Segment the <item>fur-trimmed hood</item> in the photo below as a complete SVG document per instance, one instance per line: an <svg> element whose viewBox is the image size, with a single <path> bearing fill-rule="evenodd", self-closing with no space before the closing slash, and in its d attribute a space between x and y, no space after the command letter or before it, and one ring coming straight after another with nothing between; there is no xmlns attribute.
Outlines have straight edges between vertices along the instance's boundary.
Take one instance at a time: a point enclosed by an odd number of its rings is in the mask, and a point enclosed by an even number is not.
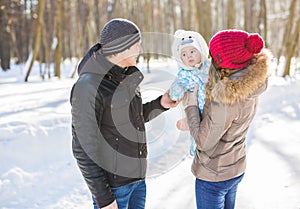
<svg viewBox="0 0 300 209"><path fill-rule="evenodd" d="M269 67L269 62L272 56L270 52L266 48L259 53L259 54L255 55L256 59L257 59L255 63L248 66L244 69L234 74L229 77L225 77L221 80L218 80L216 84L211 91L210 95L212 100L216 102L231 105L243 101L248 98L262 93L266 88L266 83L268 75Z"/></svg>

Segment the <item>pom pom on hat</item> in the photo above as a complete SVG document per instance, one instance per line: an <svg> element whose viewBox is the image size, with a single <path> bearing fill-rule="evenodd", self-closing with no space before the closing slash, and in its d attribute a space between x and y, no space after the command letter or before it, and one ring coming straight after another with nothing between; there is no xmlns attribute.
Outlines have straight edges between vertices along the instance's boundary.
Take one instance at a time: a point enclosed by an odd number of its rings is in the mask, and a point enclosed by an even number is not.
<svg viewBox="0 0 300 209"><path fill-rule="evenodd" d="M236 69L241 68L247 66L250 62L252 57L256 54L260 53L264 46L264 42L261 36L256 33L250 34L244 31L238 30L225 30L217 33L213 36L211 40L209 45L210 53L212 57L217 64L218 65L223 68Z"/></svg>
<svg viewBox="0 0 300 209"><path fill-rule="evenodd" d="M248 51L255 54L259 53L264 46L264 43L261 37L257 34L251 34L247 37L246 42L246 47Z"/></svg>

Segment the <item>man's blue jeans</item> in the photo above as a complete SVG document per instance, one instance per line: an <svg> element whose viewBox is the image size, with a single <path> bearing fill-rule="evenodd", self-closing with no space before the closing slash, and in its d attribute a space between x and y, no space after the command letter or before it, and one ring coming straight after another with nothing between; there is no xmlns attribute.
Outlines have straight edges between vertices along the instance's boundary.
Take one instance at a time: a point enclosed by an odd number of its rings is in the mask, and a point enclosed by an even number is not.
<svg viewBox="0 0 300 209"><path fill-rule="evenodd" d="M210 182L197 179L196 180L195 186L196 198L197 209L234 209L235 205L236 194L238 185L241 181L244 175L243 173L242 175L235 178L220 182Z"/></svg>
<svg viewBox="0 0 300 209"><path fill-rule="evenodd" d="M145 180L141 180L136 182L130 183L130 184L115 188L112 188L112 192L114 193L118 205L118 209L144 209L145 207L146 193L146 185ZM96 204L93 198L94 209L99 209Z"/></svg>

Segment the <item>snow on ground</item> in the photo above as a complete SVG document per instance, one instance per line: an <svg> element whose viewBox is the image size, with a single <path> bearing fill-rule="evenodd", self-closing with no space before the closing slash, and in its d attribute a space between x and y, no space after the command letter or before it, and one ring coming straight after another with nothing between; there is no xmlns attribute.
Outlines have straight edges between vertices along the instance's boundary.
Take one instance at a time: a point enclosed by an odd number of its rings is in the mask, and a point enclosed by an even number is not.
<svg viewBox="0 0 300 209"><path fill-rule="evenodd" d="M24 73L21 66L13 65L11 70L7 72L0 72L0 202L0 209L87 209L92 207L90 194L77 167L71 151L70 110L69 98L70 90L76 79L67 78L72 67L71 63L65 63L62 80L54 78L41 81L38 75L39 68L36 64L28 83L23 82ZM286 79L278 77L271 77L269 82L270 88L261 96L258 111L248 135L248 164L245 176L239 188L237 198L237 209L300 209L300 156L299 152L300 144L300 79ZM150 156L149 175L147 182L147 209L185 208L190 209L195 209L194 186L195 180L190 171L192 158L187 156L189 143L184 133L178 132L175 127L175 121L184 115L182 107L178 106L147 125ZM141 66L145 77L141 90L146 101L165 91L176 74L176 68L173 62L165 61L151 64L151 71L149 75L144 66Z"/></svg>

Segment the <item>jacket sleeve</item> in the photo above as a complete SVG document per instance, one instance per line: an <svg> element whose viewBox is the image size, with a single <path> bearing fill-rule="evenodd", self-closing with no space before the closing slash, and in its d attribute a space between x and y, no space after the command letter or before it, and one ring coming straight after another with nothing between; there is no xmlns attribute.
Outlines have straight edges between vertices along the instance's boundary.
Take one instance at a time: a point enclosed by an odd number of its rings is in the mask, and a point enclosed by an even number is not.
<svg viewBox="0 0 300 209"><path fill-rule="evenodd" d="M226 106L218 103L207 101L204 106L202 122L201 120L199 110L197 106L188 106L185 110L190 131L190 133L194 138L196 143L199 150L206 152L213 149L218 143L222 136L225 132L227 128L225 127L229 124L226 125L225 117L226 111Z"/></svg>
<svg viewBox="0 0 300 209"><path fill-rule="evenodd" d="M102 110L100 106L98 113L97 111L98 119L96 119L95 108L95 97L97 89L96 89L91 85L87 82L77 82L73 88L71 95L72 113L72 137L73 135L72 147L74 156L76 159L80 170L96 202L99 207L103 207L108 205L113 202L115 198L112 192L107 180L106 171L101 168L91 157L93 155L100 151L95 150L95 141L99 140L99 129L97 121L101 121L102 113L101 115Z"/></svg>
<svg viewBox="0 0 300 209"><path fill-rule="evenodd" d="M147 122L153 119L163 112L169 109L164 108L160 103L162 96L159 96L157 99L153 100L150 102L143 104L143 114L145 122Z"/></svg>
<svg viewBox="0 0 300 209"><path fill-rule="evenodd" d="M106 174L104 170L100 167L91 159L89 157L82 148L79 143L78 140L73 140L72 146L73 150L74 157L76 158L78 166L83 176L86 183L87 183L88 187L92 194L99 208L100 207L101 208L108 205L113 202L115 198L111 190L106 178Z"/></svg>

